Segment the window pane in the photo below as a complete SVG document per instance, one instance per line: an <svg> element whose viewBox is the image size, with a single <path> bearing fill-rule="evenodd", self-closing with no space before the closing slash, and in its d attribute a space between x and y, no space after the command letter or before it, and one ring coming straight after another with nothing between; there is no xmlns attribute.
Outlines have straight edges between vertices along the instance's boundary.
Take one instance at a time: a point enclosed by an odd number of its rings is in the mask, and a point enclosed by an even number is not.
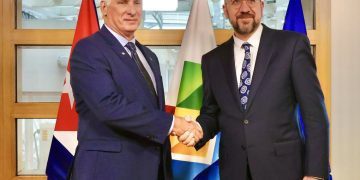
<svg viewBox="0 0 360 180"><path fill-rule="evenodd" d="M45 171L52 139L53 135L53 131L55 126L55 119L18 119L17 122L17 175L45 175Z"/></svg>
<svg viewBox="0 0 360 180"><path fill-rule="evenodd" d="M17 27L24 29L74 29L76 25L77 17L81 0L52 1L34 0L17 0ZM140 28L151 29L185 29L190 12L193 0L143 0L143 22ZM289 0L264 0L265 5L263 22L269 26L278 29L282 29L284 18ZM231 27L230 23L224 18L222 7L224 0L208 0L209 4L210 12L212 19L213 25L215 29L230 29ZM305 15L305 19L308 29L313 29L314 9L314 0L302 0L303 8ZM99 19L102 26L103 21L99 7L100 0L95 0Z"/></svg>
<svg viewBox="0 0 360 180"><path fill-rule="evenodd" d="M63 88L63 84L68 60L70 52L70 47L66 46L17 46L17 102L59 102L60 98L60 94ZM167 92L172 76L173 70L177 57L179 46L149 46L158 56L160 63L161 72L163 77L165 92Z"/></svg>
<svg viewBox="0 0 360 180"><path fill-rule="evenodd" d="M163 80L165 95L166 96L172 79L175 65L178 55L179 49L180 51L180 46L148 46L157 56L159 60L160 65L161 73Z"/></svg>
<svg viewBox="0 0 360 180"><path fill-rule="evenodd" d="M80 4L82 0L71 0L59 1L37 0L17 0L17 28L20 29L74 29L76 25L77 17Z"/></svg>
<svg viewBox="0 0 360 180"><path fill-rule="evenodd" d="M301 0L302 2L302 6L303 8L305 21L307 29L315 29L315 0Z"/></svg>
<svg viewBox="0 0 360 180"><path fill-rule="evenodd" d="M17 102L58 102L60 99L60 94L63 88L63 84L70 50L70 46L17 46Z"/></svg>
<svg viewBox="0 0 360 180"><path fill-rule="evenodd" d="M289 1L290 0L265 0L264 2L265 6L264 10L263 23L272 28L277 29L282 29L283 27L285 17ZM301 0L304 14L305 21L307 29L314 29L314 0Z"/></svg>

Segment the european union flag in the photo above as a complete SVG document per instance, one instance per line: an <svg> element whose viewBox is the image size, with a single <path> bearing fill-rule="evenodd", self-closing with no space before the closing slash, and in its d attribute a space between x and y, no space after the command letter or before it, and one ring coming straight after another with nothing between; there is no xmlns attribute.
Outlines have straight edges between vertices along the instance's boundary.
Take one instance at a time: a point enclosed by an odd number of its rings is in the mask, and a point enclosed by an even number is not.
<svg viewBox="0 0 360 180"><path fill-rule="evenodd" d="M286 30L298 32L306 35L307 34L306 30L306 26L302 7L301 0L290 0L289 3L285 18L285 22L283 28L283 30Z"/></svg>
<svg viewBox="0 0 360 180"><path fill-rule="evenodd" d="M284 30L294 31L297 32L307 35L305 21L302 7L301 0L290 0L289 2L284 24L283 29ZM306 130L301 116L301 110L299 106L297 106L296 111L296 117L301 137L305 141L306 134ZM329 175L328 180L332 180L332 177L330 173L330 167L329 170Z"/></svg>

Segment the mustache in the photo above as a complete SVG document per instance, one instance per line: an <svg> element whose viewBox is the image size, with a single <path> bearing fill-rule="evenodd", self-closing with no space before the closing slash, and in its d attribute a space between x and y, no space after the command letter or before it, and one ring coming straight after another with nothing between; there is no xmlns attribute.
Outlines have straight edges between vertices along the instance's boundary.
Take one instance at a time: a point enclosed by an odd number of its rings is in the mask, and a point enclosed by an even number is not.
<svg viewBox="0 0 360 180"><path fill-rule="evenodd" d="M256 17L252 14L247 13L243 13L235 17L238 19L248 18L252 18Z"/></svg>

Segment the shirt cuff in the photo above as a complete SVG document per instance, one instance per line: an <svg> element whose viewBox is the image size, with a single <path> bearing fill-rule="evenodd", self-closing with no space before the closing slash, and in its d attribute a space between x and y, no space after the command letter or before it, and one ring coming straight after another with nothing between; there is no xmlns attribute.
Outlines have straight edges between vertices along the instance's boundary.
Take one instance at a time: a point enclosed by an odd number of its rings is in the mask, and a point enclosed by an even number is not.
<svg viewBox="0 0 360 180"><path fill-rule="evenodd" d="M324 180L324 178L312 176L314 177L311 177L317 180Z"/></svg>
<svg viewBox="0 0 360 180"><path fill-rule="evenodd" d="M203 131L201 126L199 122L195 121L194 121L198 126L199 127L201 131Z"/></svg>
<svg viewBox="0 0 360 180"><path fill-rule="evenodd" d="M168 135L170 135L173 129L174 123L174 119L175 117L173 115L172 123L168 133Z"/></svg>

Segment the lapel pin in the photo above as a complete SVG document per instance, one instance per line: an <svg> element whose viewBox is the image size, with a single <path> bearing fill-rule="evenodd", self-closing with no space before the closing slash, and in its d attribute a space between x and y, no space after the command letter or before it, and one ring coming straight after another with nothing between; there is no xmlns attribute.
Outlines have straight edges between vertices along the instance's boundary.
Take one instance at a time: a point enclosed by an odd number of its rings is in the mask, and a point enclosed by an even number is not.
<svg viewBox="0 0 360 180"><path fill-rule="evenodd" d="M122 55L125 55L125 52L122 52Z"/></svg>

